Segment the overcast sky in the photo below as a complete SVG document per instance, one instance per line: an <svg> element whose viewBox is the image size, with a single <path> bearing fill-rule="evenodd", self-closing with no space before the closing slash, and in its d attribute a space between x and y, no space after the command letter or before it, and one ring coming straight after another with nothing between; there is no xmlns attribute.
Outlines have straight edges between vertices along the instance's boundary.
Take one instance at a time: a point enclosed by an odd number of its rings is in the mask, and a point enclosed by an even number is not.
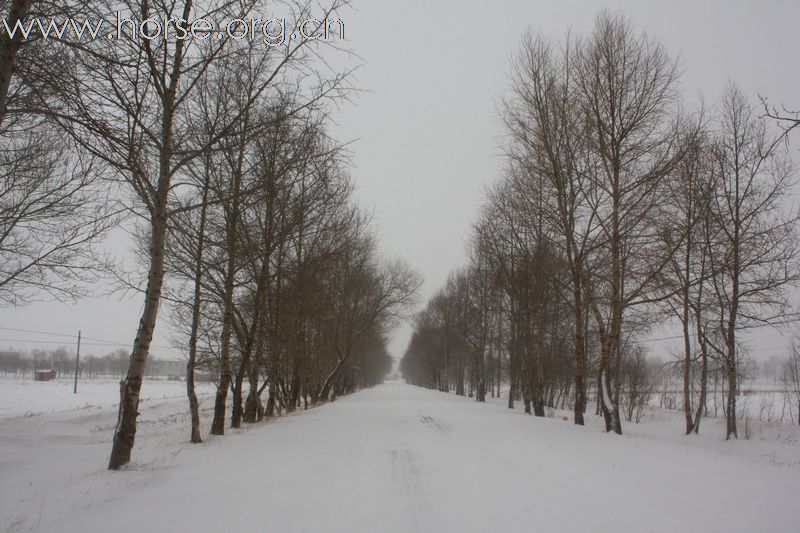
<svg viewBox="0 0 800 533"><path fill-rule="evenodd" d="M526 28L540 30L558 41L570 27L575 33L587 33L598 10L604 7L626 13L637 28L661 41L684 68L681 84L688 105L696 105L702 94L707 104L713 104L729 79L735 81L755 100L758 93L800 108L800 4L797 0L749 1L624 0L601 2L554 0L496 0L492 1L438 0L362 0L341 15L349 43L367 63L358 72L357 86L366 91L352 104L338 109L336 135L341 140L356 140L352 147L358 200L373 211L383 253L403 258L425 277L422 302L444 283L450 270L465 263L465 242L483 197L484 187L499 178L501 165L497 138L501 132L496 109L508 86L509 58L516 50ZM77 305L39 303L16 309L0 309L0 327L72 334L82 328L84 336L132 345L141 307L141 297L87 300ZM62 338L0 329L0 348L54 348ZM760 355L780 352L785 342L777 333L766 331L752 336L751 347ZM151 353L164 358L180 356L180 352L170 348L164 322L160 324ZM389 350L401 357L411 332L409 326L398 329ZM105 354L115 347L87 345L83 353ZM21 341L46 340L56 344ZM796 147L793 156L800 162Z"/></svg>

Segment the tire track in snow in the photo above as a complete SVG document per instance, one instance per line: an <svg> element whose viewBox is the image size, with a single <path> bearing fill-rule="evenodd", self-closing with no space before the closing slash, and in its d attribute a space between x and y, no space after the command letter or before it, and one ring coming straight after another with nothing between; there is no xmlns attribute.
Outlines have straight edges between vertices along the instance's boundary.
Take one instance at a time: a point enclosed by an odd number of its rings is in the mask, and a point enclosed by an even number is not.
<svg viewBox="0 0 800 533"><path fill-rule="evenodd" d="M433 417L426 415L419 415L419 420L424 424L429 424L433 427L442 432L448 432L453 428L448 423L437 420Z"/></svg>
<svg viewBox="0 0 800 533"><path fill-rule="evenodd" d="M405 514L412 530L419 531L420 503L422 499L422 489L415 451L408 449L399 449L393 446L390 452L391 479L394 496L401 499L404 503Z"/></svg>

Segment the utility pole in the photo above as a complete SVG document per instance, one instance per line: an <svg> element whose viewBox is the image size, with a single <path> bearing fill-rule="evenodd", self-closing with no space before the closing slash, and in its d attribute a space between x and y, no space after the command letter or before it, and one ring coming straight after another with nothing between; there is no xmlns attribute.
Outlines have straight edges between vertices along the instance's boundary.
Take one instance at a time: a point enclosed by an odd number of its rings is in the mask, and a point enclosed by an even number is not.
<svg viewBox="0 0 800 533"><path fill-rule="evenodd" d="M74 380L74 388L73 393L77 395L78 374L79 370L80 350L81 335L81 331L79 329L78 336L77 347L76 358L76 362Z"/></svg>

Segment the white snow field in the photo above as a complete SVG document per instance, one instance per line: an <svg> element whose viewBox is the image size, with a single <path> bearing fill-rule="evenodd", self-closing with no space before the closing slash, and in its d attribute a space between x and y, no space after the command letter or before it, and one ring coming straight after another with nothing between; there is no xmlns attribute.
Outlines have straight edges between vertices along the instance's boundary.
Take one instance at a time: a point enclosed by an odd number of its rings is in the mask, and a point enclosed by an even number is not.
<svg viewBox="0 0 800 533"><path fill-rule="evenodd" d="M391 382L317 407L194 445L185 443L188 433L184 399L145 400L132 464L128 471L105 471L115 414L113 407L0 419L0 531L83 532L274 532L278 533L511 532L799 532L800 447L793 427L778 439L725 442L716 427L707 426L708 437L681 437L678 426L669 428L672 439L644 435L668 424L658 419L640 436L615 436L601 431L593 415L590 427L578 428L559 417L537 419L494 403L478 404L468 399ZM208 388L202 402L206 418L212 402Z"/></svg>

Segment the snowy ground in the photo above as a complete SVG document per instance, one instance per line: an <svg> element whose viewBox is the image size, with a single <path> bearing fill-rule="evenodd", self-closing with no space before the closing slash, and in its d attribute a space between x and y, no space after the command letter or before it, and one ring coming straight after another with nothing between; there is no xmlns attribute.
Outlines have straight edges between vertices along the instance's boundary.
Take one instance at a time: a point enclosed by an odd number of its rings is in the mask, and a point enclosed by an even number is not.
<svg viewBox="0 0 800 533"><path fill-rule="evenodd" d="M119 396L119 381L113 379L79 382L78 394L73 394L73 383L69 380L34 382L30 380L0 379L0 532L25 531L36 525L56 520L66 512L96 505L110 498L119 497L152 476L151 471L169 463L187 446L188 422L184 382L146 380L143 386L137 440L136 464L139 471L126 473L127 477L106 475L105 469L116 419ZM201 405L207 417L213 404L213 385L203 383L199 388Z"/></svg>
<svg viewBox="0 0 800 533"><path fill-rule="evenodd" d="M53 414L81 410L107 409L119 404L119 379L79 380L77 394L73 394L74 382L70 379L62 379L46 382L36 382L31 379L17 379L8 378L0 380L0 420L12 417L25 417L42 414ZM142 401L147 402L170 399L185 398L185 382L153 379L145 381L142 391Z"/></svg>
<svg viewBox="0 0 800 533"><path fill-rule="evenodd" d="M763 429L759 439L725 443L712 420L702 438L681 437L674 413L652 412L643 424L625 426L631 435L620 437L603 433L593 416L588 427L578 429L555 413L553 418L536 419L494 403L477 404L471 400L390 382L318 408L294 414L194 446L184 443L188 432L184 399L169 399L166 389L144 402L132 469L124 472L105 471L115 413L112 405L0 420L0 530L78 532L140 531L367 532L605 532L798 532L796 512L800 483L800 447L796 428L784 426L779 432ZM207 389L203 400L206 426L211 391ZM172 390L183 394L178 382Z"/></svg>

